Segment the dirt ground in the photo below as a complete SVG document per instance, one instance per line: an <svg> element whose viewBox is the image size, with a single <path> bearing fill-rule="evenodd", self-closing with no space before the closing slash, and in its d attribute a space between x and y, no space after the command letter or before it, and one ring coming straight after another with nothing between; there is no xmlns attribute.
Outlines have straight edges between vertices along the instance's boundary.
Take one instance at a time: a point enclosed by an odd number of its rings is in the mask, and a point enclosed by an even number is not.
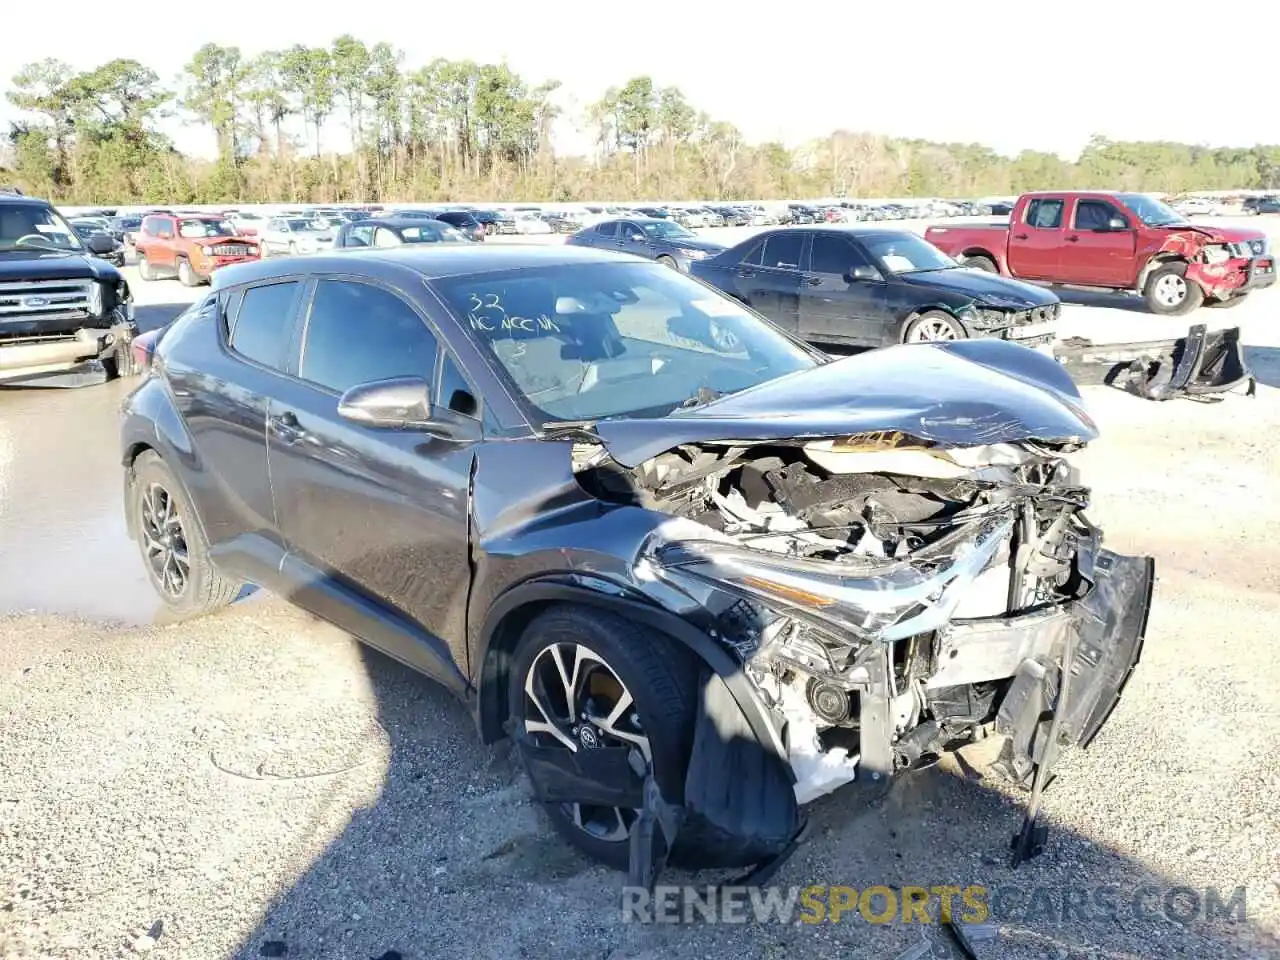
<svg viewBox="0 0 1280 960"><path fill-rule="evenodd" d="M261 592L214 617L185 624L163 624L121 520L115 415L127 383L74 391L0 392L0 957L357 958L665 958L896 957L931 933L918 927L863 922L645 925L621 922L620 876L584 861L555 838L504 748L481 748L466 710L439 688ZM1112 549L1154 554L1160 576L1143 660L1111 722L1089 752L1072 756L1045 797L1053 829L1047 854L1013 872L1004 864L1018 804L968 767L949 764L906 778L878 801L844 790L811 806L811 838L774 878L779 887L972 884L1010 892L996 941L979 948L984 957L1280 957L1280 654L1274 625L1280 621L1280 456L1280 332L1274 319L1280 295L1268 290L1232 312L1200 311L1193 319L1216 326L1241 324L1260 383L1256 398L1233 396L1217 404L1147 402L1104 388L1088 388L1087 401L1104 435L1078 458ZM1188 320L1158 320L1115 298L1069 296L1062 334L1128 341L1185 330ZM1247 888L1244 920L1178 922L1163 912L1122 909L1141 890L1157 906L1171 887L1233 889ZM1026 907L1103 886L1115 889L1123 907L1113 918ZM190 297L175 281L137 286L145 325L161 323ZM719 877L671 874L672 881L704 884Z"/></svg>

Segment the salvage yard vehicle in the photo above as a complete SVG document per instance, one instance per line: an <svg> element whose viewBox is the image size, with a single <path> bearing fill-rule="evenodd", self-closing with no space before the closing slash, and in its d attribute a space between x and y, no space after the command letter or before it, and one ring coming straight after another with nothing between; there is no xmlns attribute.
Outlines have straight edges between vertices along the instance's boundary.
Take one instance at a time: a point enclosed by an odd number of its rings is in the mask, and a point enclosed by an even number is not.
<svg viewBox="0 0 1280 960"><path fill-rule="evenodd" d="M177 277L184 286L194 287L208 282L216 271L230 265L259 259L259 246L256 241L240 236L232 223L220 216L192 214L154 214L144 217L135 244L138 274L143 281L150 281L166 277Z"/></svg>
<svg viewBox="0 0 1280 960"><path fill-rule="evenodd" d="M804 803L852 782L882 782L990 729L1007 737L996 769L1038 791L1059 750L1090 743L1110 714L1139 655L1152 591L1153 561L1111 553L1084 514L1090 497L1065 457L1098 434L1071 379L1050 357L997 339L897 346L835 361L676 270L587 248L456 244L425 251L415 246L232 267L149 348L148 376L121 408L126 518L153 586L175 614L197 615L230 603L247 580L264 586L445 685L469 704L485 742L511 736L553 823L574 845L603 861L650 878L666 857L701 867L770 863L794 847Z"/></svg>
<svg viewBox="0 0 1280 960"><path fill-rule="evenodd" d="M1195 224L1163 202L1143 194L1065 191L1023 194L1015 204L1008 224L929 227L924 236L943 251L981 269L1035 282L1141 293L1152 313L1181 315L1201 306L1235 306L1251 291L1271 286L1276 282L1276 267L1265 233L1255 230Z"/></svg>
<svg viewBox="0 0 1280 960"><path fill-rule="evenodd" d="M44 200L0 192L0 382L8 385L27 384L83 383L85 379L115 378L133 372L130 344L136 332L132 294L118 269L100 257L116 244L109 235L95 235L84 241L56 209Z"/></svg>
<svg viewBox="0 0 1280 960"><path fill-rule="evenodd" d="M347 223L340 228L334 242L335 249L378 247L394 247L406 244L437 243L460 243L471 242L469 237L454 227L442 221L416 217L388 217L384 218L373 218Z"/></svg>
<svg viewBox="0 0 1280 960"><path fill-rule="evenodd" d="M332 247L334 231L325 220L315 219L310 216L284 216L268 219L260 234L263 257L281 253L293 256L326 252Z"/></svg>
<svg viewBox="0 0 1280 960"><path fill-rule="evenodd" d="M725 245L701 238L673 220L638 216L634 218L604 221L576 232L567 239L566 244L616 251L655 260L665 266L688 273L693 262L726 250Z"/></svg>
<svg viewBox="0 0 1280 960"><path fill-rule="evenodd" d="M692 263L690 273L754 308L784 329L813 343L876 347L890 344L999 336L1032 347L1053 343L1061 302L1051 291L963 266L914 234L896 229L817 227L767 230L717 255Z"/></svg>

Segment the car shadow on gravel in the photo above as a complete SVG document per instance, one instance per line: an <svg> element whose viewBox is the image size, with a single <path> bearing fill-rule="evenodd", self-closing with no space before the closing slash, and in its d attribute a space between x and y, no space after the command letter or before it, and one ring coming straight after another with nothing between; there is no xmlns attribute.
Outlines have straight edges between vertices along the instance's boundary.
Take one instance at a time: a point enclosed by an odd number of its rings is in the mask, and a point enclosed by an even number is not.
<svg viewBox="0 0 1280 960"><path fill-rule="evenodd" d="M933 957L962 956L934 925L868 922L854 909L837 922L795 923L804 907L797 905L790 921L623 923L620 903L624 876L580 857L560 839L537 807L508 746L481 747L468 710L429 680L370 650L362 658L390 753L376 800L352 813L346 825L288 888L277 892L257 928L233 955L238 960L266 957L390 960L440 957L547 960L658 958L836 956L892 959L929 940ZM979 948L979 958L1260 957L1280 949L1280 940L1249 922L1247 898L1235 916L1234 889L1219 890L1218 920L1206 917L1211 897L1192 866L1175 878L1060 825L1053 825L1046 854L1014 871L1008 867L1008 844L1021 818L1020 802L991 787L969 762L947 759L942 766L911 774L875 796L862 795L856 784L809 806L809 838L771 881L784 898L810 885L888 888L893 897L907 886L981 887L997 939ZM727 881L725 875L665 872L662 883L698 886ZM885 892L869 906L883 914Z"/></svg>
<svg viewBox="0 0 1280 960"><path fill-rule="evenodd" d="M1244 349L1246 362L1255 377L1258 384L1273 387L1280 387L1280 348L1268 346L1255 346L1246 344Z"/></svg>

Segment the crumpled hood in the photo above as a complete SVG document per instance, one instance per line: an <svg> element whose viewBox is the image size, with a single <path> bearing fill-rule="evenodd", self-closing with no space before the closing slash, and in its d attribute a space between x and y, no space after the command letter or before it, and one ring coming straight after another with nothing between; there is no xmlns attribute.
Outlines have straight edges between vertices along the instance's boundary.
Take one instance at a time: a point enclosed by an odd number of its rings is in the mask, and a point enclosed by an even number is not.
<svg viewBox="0 0 1280 960"><path fill-rule="evenodd" d="M707 252L711 254L717 254L729 249L723 244L702 239L696 238L661 238L660 242L678 250L694 250Z"/></svg>
<svg viewBox="0 0 1280 960"><path fill-rule="evenodd" d="M0 253L0 282L23 280L57 280L90 279L117 281L122 278L119 271L108 263L87 253L38 251L34 249Z"/></svg>
<svg viewBox="0 0 1280 960"><path fill-rule="evenodd" d="M1171 233L1184 232L1194 232L1202 234L1214 243L1235 243L1266 239L1268 234L1260 230L1246 228L1199 224L1176 225L1160 228L1167 230Z"/></svg>
<svg viewBox="0 0 1280 960"><path fill-rule="evenodd" d="M944 291L974 298L979 304L1013 310L1022 310L1055 304L1060 301L1053 292L1037 286L974 268L963 268L901 274L897 279L914 287Z"/></svg>
<svg viewBox="0 0 1280 960"><path fill-rule="evenodd" d="M874 431L901 431L926 442L960 446L1032 440L1044 442L1086 442L1097 437L1097 426L1085 410L1077 387L1058 362L1036 351L1001 340L979 339L936 344L910 344L879 349L785 376L693 409L679 410L663 418L604 420L592 428L615 461L630 468L683 443L723 441L758 442L829 438Z"/></svg>

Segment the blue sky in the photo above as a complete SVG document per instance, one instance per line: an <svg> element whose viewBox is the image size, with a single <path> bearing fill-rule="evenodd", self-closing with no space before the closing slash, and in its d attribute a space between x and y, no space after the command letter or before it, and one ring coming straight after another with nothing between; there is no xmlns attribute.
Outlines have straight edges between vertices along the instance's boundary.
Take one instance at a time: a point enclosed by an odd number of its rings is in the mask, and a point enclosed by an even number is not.
<svg viewBox="0 0 1280 960"><path fill-rule="evenodd" d="M1009 154L1030 147L1074 157L1093 132L1117 139L1166 139L1214 145L1280 142L1280 114L1263 49L1242 42L1246 36L1274 37L1280 27L1280 3L1240 7L1216 24L1200 5L1154 7L1144 0L1077 0L1073 3L917 0L913 3L814 0L801 4L704 0L671 8L565 0L538 3L513 0L461 3L258 0L228 7L198 5L200 17L142 17L140 8L104 6L99 0L60 0L54 30L48 5L14 3L4 14L6 41L0 44L0 80L7 81L23 62L55 56L83 69L116 56L140 59L171 81L197 46L206 41L238 45L247 55L296 43L323 45L347 31L370 43L386 39L404 50L408 66L441 56L506 62L532 82L559 78L566 117L555 134L561 152L578 152L591 142L572 122L606 87L641 73L682 89L695 106L736 124L750 140L777 139L792 145L839 128L902 136L983 142ZM211 136L199 127L172 124L167 129L184 151L210 152ZM345 144L345 129L335 120L324 134L336 147ZM15 115L3 102L0 121Z"/></svg>

